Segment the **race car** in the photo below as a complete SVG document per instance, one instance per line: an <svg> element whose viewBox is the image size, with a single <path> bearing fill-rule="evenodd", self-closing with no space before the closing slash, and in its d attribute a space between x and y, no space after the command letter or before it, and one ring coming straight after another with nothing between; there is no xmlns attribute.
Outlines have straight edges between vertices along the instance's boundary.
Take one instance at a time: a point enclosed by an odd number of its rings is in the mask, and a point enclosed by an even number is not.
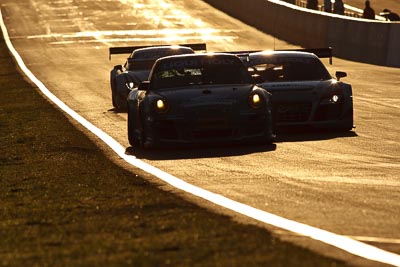
<svg viewBox="0 0 400 267"><path fill-rule="evenodd" d="M251 142L260 142L266 144L273 142L275 136L273 132L270 104L270 94L265 90L253 85L251 77L242 61L234 54L196 54L165 57L157 60L154 65L149 76L149 80L141 83L138 88L131 91L128 96L128 137L130 145L134 147L161 147L166 145L195 144L213 144Z"/></svg>
<svg viewBox="0 0 400 267"><path fill-rule="evenodd" d="M111 54L123 54L130 53L130 55L123 66L119 65L114 66L110 73L110 81L112 97L112 104L114 108L122 110L127 108L126 100L129 93L133 88L137 87L140 82L147 79L151 68L153 65L156 59L166 56L184 54L191 54L195 53L195 50L206 50L206 44L199 43L201 44L188 44L176 46L147 46L125 47L111 47L109 50L109 56L111 60Z"/></svg>
<svg viewBox="0 0 400 267"><path fill-rule="evenodd" d="M352 86L339 80L348 75L344 72L336 71L336 79L331 76L327 69L316 54L320 54L320 57L330 57L332 61L332 49L316 49L315 51L311 50L285 51L265 51L249 53L247 56L241 56L241 58L254 78L257 84L272 94L272 108L274 123L278 130L289 129L293 129L297 126L301 127L331 130L348 131L353 129L353 109Z"/></svg>

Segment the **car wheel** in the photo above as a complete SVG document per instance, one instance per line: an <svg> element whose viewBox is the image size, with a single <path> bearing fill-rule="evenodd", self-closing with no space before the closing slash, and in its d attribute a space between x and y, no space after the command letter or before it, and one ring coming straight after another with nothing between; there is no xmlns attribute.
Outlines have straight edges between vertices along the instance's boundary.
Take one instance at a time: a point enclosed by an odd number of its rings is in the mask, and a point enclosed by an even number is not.
<svg viewBox="0 0 400 267"><path fill-rule="evenodd" d="M134 115L130 109L128 109L127 127L128 129L128 140L130 145L134 147L141 147L141 141L135 133L134 124L133 119L134 121Z"/></svg>
<svg viewBox="0 0 400 267"><path fill-rule="evenodd" d="M127 108L127 100L125 99L120 99L122 98L117 95L116 98L116 102L117 106L116 108L120 110L126 110Z"/></svg>
<svg viewBox="0 0 400 267"><path fill-rule="evenodd" d="M272 133L269 133L265 134L265 135L263 139L262 138L261 144L264 145L268 146L273 144L274 143L276 139L276 135Z"/></svg>
<svg viewBox="0 0 400 267"><path fill-rule="evenodd" d="M117 95L115 91L115 85L113 85L111 91L112 89L112 104L114 108L118 108L117 97Z"/></svg>
<svg viewBox="0 0 400 267"><path fill-rule="evenodd" d="M154 148L154 144L153 141L149 141L148 139L148 135L147 130L148 132L148 127L146 122L144 118L142 116L141 118L142 127L141 136L141 147L145 149L150 149Z"/></svg>
<svg viewBox="0 0 400 267"><path fill-rule="evenodd" d="M338 127L335 128L336 131L344 132L348 132L354 129L355 128L354 123L352 116L349 118L348 118L339 124Z"/></svg>
<svg viewBox="0 0 400 267"><path fill-rule="evenodd" d="M344 132L348 132L354 129L355 128L353 124L351 126L349 125L338 128L337 127L337 131Z"/></svg>

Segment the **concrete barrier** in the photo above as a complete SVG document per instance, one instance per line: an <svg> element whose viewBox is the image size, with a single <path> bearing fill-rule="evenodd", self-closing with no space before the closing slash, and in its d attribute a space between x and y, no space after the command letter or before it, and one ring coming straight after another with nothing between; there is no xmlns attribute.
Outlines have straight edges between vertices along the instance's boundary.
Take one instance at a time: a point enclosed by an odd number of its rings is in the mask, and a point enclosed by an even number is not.
<svg viewBox="0 0 400 267"><path fill-rule="evenodd" d="M277 0L228 0L203 0L218 9L264 32L291 43L304 47L326 47L330 46L333 48L334 56L361 62L396 67L400 67L400 23L392 22L372 21L349 17L342 16L303 8Z"/></svg>
<svg viewBox="0 0 400 267"><path fill-rule="evenodd" d="M388 41L389 42L388 47L387 59L386 60L388 66L395 66L400 67L400 23L395 23L397 24L391 24L390 29L390 33Z"/></svg>

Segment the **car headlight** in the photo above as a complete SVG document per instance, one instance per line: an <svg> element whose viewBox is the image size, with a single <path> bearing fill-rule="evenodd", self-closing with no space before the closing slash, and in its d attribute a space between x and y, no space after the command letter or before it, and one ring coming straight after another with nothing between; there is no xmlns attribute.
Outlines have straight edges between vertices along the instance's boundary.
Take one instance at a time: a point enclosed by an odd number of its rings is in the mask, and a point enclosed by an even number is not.
<svg viewBox="0 0 400 267"><path fill-rule="evenodd" d="M331 97L330 101L333 103L337 103L339 101L340 97L340 96L335 94Z"/></svg>
<svg viewBox="0 0 400 267"><path fill-rule="evenodd" d="M343 95L338 93L332 93L325 95L321 100L321 104L324 105L335 105L341 103L343 99Z"/></svg>
<svg viewBox="0 0 400 267"><path fill-rule="evenodd" d="M339 83L335 80L334 79L330 87L326 88L326 90L322 96L321 102L323 103L321 104L337 104L342 102L344 98L344 92L342 88Z"/></svg>
<svg viewBox="0 0 400 267"><path fill-rule="evenodd" d="M168 111L169 107L166 101L162 99L157 99L156 101L155 99L154 106L155 110L159 113L166 113Z"/></svg>
<svg viewBox="0 0 400 267"><path fill-rule="evenodd" d="M126 83L126 87L130 90L131 90L135 87L136 87L134 83L132 82L128 82L130 83Z"/></svg>
<svg viewBox="0 0 400 267"><path fill-rule="evenodd" d="M251 93L249 97L249 103L252 108L257 109L262 108L264 104L264 98L261 94L257 93Z"/></svg>

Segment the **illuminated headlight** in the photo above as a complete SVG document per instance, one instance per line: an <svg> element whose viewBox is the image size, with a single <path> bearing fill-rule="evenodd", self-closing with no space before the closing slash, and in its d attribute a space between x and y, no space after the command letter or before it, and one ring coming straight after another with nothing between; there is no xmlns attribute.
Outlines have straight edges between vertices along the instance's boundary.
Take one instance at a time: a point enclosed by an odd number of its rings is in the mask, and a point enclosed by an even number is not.
<svg viewBox="0 0 400 267"><path fill-rule="evenodd" d="M330 105L334 104L335 105L341 103L343 99L343 95L334 93L332 94L330 94L323 97L321 101L321 104L326 105Z"/></svg>
<svg viewBox="0 0 400 267"><path fill-rule="evenodd" d="M168 106L168 105L165 100L161 99L157 99L159 100L156 100L154 104L155 108L155 110L159 113L165 113L167 112L169 107Z"/></svg>
<svg viewBox="0 0 400 267"><path fill-rule="evenodd" d="M126 87L130 90L132 90L135 86L136 85L132 82L128 83L126 83Z"/></svg>
<svg viewBox="0 0 400 267"><path fill-rule="evenodd" d="M333 95L331 98L331 102L336 103L339 101L340 97L337 95Z"/></svg>
<svg viewBox="0 0 400 267"><path fill-rule="evenodd" d="M263 105L263 96L262 96L258 93L251 93L249 97L249 103L252 108L257 109L261 108Z"/></svg>

